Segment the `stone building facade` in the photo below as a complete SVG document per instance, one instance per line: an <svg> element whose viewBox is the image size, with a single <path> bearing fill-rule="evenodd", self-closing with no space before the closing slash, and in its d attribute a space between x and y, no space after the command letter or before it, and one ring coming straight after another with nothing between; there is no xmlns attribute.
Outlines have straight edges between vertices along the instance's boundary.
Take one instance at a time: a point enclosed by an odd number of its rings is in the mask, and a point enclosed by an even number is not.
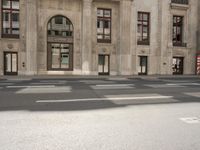
<svg viewBox="0 0 200 150"><path fill-rule="evenodd" d="M195 74L196 70L196 55L199 48L198 29L200 29L198 12L199 0L1 0L0 4L2 13L0 17L1 21L1 25L0 32L1 36L0 41L0 75L99 75L103 74L116 75L135 75L142 74L150 75Z"/></svg>

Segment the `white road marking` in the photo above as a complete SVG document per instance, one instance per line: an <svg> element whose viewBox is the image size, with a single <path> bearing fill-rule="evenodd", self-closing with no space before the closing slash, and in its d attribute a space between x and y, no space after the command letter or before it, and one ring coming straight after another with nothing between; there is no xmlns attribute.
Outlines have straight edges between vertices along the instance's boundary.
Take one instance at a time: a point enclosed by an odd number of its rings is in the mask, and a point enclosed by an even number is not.
<svg viewBox="0 0 200 150"><path fill-rule="evenodd" d="M200 99L200 92L191 92L189 93L184 93L184 94L195 97L199 97Z"/></svg>
<svg viewBox="0 0 200 150"><path fill-rule="evenodd" d="M154 88L176 88L181 87L179 88L184 88L185 86L174 84L146 84L145 86L151 87Z"/></svg>
<svg viewBox="0 0 200 150"><path fill-rule="evenodd" d="M107 80L116 81L127 81L131 79L123 78L117 78L113 77L115 78L110 78Z"/></svg>
<svg viewBox="0 0 200 150"><path fill-rule="evenodd" d="M187 117L185 118L180 118L180 120L184 122L189 124L193 124L200 123L200 118L194 117Z"/></svg>
<svg viewBox="0 0 200 150"><path fill-rule="evenodd" d="M150 93L148 94L127 94L113 95L104 95L104 97L109 98L117 97L118 98L134 97L138 98L139 96L139 98L142 97L142 98L145 97L145 98L148 97L146 98L151 97L157 97L164 96L159 94L154 93Z"/></svg>
<svg viewBox="0 0 200 150"><path fill-rule="evenodd" d="M16 94L38 94L45 93L43 94L50 93L67 93L71 92L72 88L68 86L64 86L62 87L47 87L49 88L43 87L36 88L34 87L35 88L31 87L27 88L17 91Z"/></svg>
<svg viewBox="0 0 200 150"><path fill-rule="evenodd" d="M121 89L119 90L128 89L132 89L136 87L132 87L126 86L128 87L123 86L113 87L101 87L91 86L92 89L97 90L114 90Z"/></svg>
<svg viewBox="0 0 200 150"><path fill-rule="evenodd" d="M111 84L116 82L111 81L97 80L79 80L79 82L82 82L86 84Z"/></svg>
<svg viewBox="0 0 200 150"><path fill-rule="evenodd" d="M0 83L0 86L4 86L13 85L15 83Z"/></svg>
<svg viewBox="0 0 200 150"><path fill-rule="evenodd" d="M60 83L52 82L48 83L44 82L45 83L41 82L43 83L31 83L31 85L53 85L51 84L56 85L60 85L65 83Z"/></svg>
<svg viewBox="0 0 200 150"><path fill-rule="evenodd" d="M58 103L73 102L77 102L92 101L115 101L130 100L142 100L157 99L170 99L174 97L172 96L147 96L145 97L110 97L100 98L96 98L80 99L74 99L58 100L39 100L35 102L38 103Z"/></svg>
<svg viewBox="0 0 200 150"><path fill-rule="evenodd" d="M163 81L171 83L182 83L191 82L195 82L192 80L164 80L160 79Z"/></svg>
<svg viewBox="0 0 200 150"><path fill-rule="evenodd" d="M109 90L116 89L131 89L136 87L132 87L135 85L133 84L102 84L104 85L99 85L91 86L92 89L99 90L106 90L111 89Z"/></svg>
<svg viewBox="0 0 200 150"><path fill-rule="evenodd" d="M134 84L106 84L102 85L97 85L95 86L102 87L114 87L115 86L116 87L121 86L119 87L128 86L134 86Z"/></svg>
<svg viewBox="0 0 200 150"><path fill-rule="evenodd" d="M10 81L15 82L28 81L32 80L33 79L27 78L17 78L15 79L7 79L8 82L12 82Z"/></svg>
<svg viewBox="0 0 200 150"><path fill-rule="evenodd" d="M54 85L44 85L46 86L42 85L40 86L6 86L6 88L51 88L56 86Z"/></svg>
<svg viewBox="0 0 200 150"><path fill-rule="evenodd" d="M50 84L59 83L61 84L62 83L67 83L67 81L61 80L42 80L38 82L43 83L52 83Z"/></svg>
<svg viewBox="0 0 200 150"><path fill-rule="evenodd" d="M169 83L171 84L166 84L170 86L170 85L179 86L183 86L181 85L186 86L195 85L196 86L200 86L200 84L198 83Z"/></svg>

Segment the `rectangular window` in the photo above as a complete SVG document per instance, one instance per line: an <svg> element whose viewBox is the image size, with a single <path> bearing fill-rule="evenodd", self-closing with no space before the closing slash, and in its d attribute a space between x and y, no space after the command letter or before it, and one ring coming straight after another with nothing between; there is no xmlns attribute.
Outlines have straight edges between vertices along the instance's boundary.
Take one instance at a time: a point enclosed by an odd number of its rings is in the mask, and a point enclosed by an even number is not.
<svg viewBox="0 0 200 150"><path fill-rule="evenodd" d="M173 16L173 45L176 46L184 46L185 44L183 42L183 23L184 17L182 16Z"/></svg>
<svg viewBox="0 0 200 150"><path fill-rule="evenodd" d="M138 12L138 19L137 34L137 41L138 45L149 45L150 43L150 37L149 39L150 35L149 37L150 31L150 24L149 26L150 20L150 13L144 12Z"/></svg>
<svg viewBox="0 0 200 150"><path fill-rule="evenodd" d="M97 42L104 43L104 42L107 43L111 43L111 15L112 17L111 13L111 9L97 9Z"/></svg>
<svg viewBox="0 0 200 150"><path fill-rule="evenodd" d="M172 3L179 4L183 4L188 5L189 4L189 0L171 0Z"/></svg>
<svg viewBox="0 0 200 150"><path fill-rule="evenodd" d="M11 38L19 38L19 0L2 0L2 37Z"/></svg>

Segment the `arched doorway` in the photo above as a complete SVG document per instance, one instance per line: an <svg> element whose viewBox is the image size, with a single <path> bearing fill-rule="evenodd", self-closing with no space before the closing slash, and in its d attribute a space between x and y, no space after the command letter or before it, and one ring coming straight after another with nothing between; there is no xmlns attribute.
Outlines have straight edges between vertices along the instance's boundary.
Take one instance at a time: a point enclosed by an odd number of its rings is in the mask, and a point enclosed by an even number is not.
<svg viewBox="0 0 200 150"><path fill-rule="evenodd" d="M47 46L48 44L47 53L47 68L48 70L63 71L72 71L73 69L73 26L70 20L63 16L59 15L51 18L48 23L47 40Z"/></svg>

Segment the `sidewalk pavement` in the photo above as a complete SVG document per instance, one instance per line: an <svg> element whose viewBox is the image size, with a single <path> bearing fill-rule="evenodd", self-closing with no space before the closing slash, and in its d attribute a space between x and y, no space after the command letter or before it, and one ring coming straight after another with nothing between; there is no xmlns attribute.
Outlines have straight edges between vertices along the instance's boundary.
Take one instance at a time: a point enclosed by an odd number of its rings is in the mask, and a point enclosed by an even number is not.
<svg viewBox="0 0 200 150"><path fill-rule="evenodd" d="M0 80L23 80L40 79L107 79L114 78L121 79L119 78L125 79L123 78L138 79L166 79L164 78L171 79L187 79L191 78L200 79L200 75L150 75L144 76L134 75L130 76L132 75L124 76L126 75L109 76L105 76L91 75L40 75L30 76L20 75L18 76L0 76Z"/></svg>

